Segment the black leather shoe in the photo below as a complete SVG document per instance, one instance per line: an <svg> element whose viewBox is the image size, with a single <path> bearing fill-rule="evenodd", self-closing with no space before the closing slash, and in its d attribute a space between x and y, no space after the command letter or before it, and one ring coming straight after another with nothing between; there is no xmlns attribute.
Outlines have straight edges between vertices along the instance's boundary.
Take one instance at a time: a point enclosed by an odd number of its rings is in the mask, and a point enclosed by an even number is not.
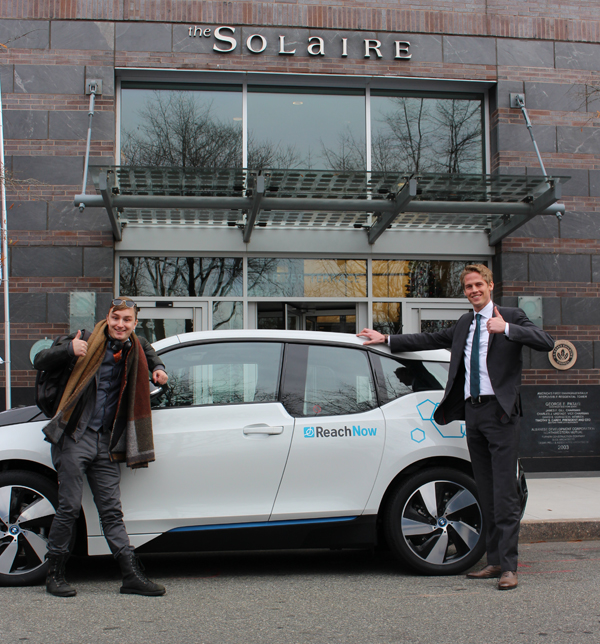
<svg viewBox="0 0 600 644"><path fill-rule="evenodd" d="M501 576L501 567L498 565L487 565L479 571L467 573L466 577L469 579L486 579L497 578Z"/></svg>
<svg viewBox="0 0 600 644"><path fill-rule="evenodd" d="M518 584L517 573L516 571L504 571L501 575L498 585L498 590L509 590L517 588Z"/></svg>

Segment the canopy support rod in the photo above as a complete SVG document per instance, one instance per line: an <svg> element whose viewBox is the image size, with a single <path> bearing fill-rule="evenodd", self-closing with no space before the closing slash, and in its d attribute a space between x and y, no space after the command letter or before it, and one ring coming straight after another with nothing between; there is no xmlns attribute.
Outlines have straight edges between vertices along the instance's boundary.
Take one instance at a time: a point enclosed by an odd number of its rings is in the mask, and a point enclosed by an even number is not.
<svg viewBox="0 0 600 644"><path fill-rule="evenodd" d="M374 244L377 239L385 232L400 212L405 211L408 205L417 194L417 179L410 179L397 194L392 202L394 205L393 209L389 212L384 213L380 212L375 213L379 220L368 230L368 240L369 244Z"/></svg>
<svg viewBox="0 0 600 644"><path fill-rule="evenodd" d="M89 119L84 167L82 191L82 198L78 206L80 211L83 212L86 206L85 201L85 197L87 182L89 163L89 159L91 143L92 123L94 112L96 94L102 94L101 81L88 81L85 92L90 94L90 99L88 115Z"/></svg>
<svg viewBox="0 0 600 644"><path fill-rule="evenodd" d="M529 133L544 177L549 178L542 160L540 152L533 133L532 125L525 107L524 94L511 93L509 98L511 107L521 108L522 113Z"/></svg>

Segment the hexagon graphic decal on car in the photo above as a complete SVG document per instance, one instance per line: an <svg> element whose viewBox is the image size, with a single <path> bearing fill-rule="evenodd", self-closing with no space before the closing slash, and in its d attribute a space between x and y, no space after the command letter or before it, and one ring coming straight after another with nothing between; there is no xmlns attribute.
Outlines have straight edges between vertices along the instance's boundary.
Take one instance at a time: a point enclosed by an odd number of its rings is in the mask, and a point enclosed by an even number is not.
<svg viewBox="0 0 600 644"><path fill-rule="evenodd" d="M422 429L416 428L411 431L411 439L416 442L419 443L425 440L426 436L425 432Z"/></svg>

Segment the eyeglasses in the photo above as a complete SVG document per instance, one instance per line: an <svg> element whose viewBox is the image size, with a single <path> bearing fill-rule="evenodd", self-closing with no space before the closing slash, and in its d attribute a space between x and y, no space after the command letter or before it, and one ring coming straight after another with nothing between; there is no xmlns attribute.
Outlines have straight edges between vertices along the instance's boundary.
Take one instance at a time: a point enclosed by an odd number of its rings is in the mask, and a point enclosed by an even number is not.
<svg viewBox="0 0 600 644"><path fill-rule="evenodd" d="M111 306L116 307L114 306L119 306L123 304L128 308L137 308L137 306L135 302L131 300L121 299L113 299L111 303Z"/></svg>

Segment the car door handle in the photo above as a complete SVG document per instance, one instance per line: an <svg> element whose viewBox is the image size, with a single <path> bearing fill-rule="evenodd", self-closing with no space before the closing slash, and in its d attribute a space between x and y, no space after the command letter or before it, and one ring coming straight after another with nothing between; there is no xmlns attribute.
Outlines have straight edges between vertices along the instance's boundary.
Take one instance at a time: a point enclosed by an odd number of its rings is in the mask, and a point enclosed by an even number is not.
<svg viewBox="0 0 600 644"><path fill-rule="evenodd" d="M284 426L270 426L263 424L257 424L253 425L250 425L243 428L244 435L265 434L272 435L283 434Z"/></svg>

